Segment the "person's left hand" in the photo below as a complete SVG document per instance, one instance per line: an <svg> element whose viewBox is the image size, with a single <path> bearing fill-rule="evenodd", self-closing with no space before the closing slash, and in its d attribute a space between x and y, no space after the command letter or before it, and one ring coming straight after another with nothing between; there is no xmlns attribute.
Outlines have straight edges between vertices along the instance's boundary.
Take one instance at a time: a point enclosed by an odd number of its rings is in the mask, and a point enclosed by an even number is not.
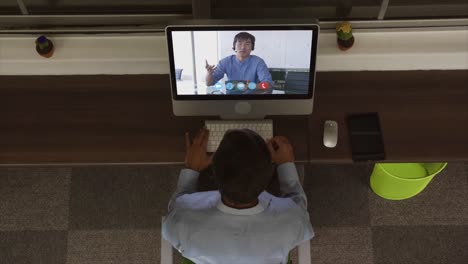
<svg viewBox="0 0 468 264"><path fill-rule="evenodd" d="M185 166L188 168L198 172L200 172L207 168L212 162L212 155L207 154L207 147L209 132L206 128L202 128L193 139L193 142L190 141L190 137L188 132L185 133L186 149Z"/></svg>

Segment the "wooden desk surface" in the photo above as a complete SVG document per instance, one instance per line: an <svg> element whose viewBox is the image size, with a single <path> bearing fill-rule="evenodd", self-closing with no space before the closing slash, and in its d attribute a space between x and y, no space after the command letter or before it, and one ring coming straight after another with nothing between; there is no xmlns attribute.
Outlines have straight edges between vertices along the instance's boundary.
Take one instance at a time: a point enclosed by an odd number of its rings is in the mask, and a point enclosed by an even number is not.
<svg viewBox="0 0 468 264"><path fill-rule="evenodd" d="M403 72L325 72L318 74L314 112L310 118L310 161L315 162L352 162L350 146L345 118L349 114L371 112L378 112L380 121L387 161L391 162L468 160L468 71L407 71ZM322 145L323 124L326 119L337 120L339 127L339 141L337 147L333 149L328 149Z"/></svg>
<svg viewBox="0 0 468 264"><path fill-rule="evenodd" d="M182 163L185 155L185 131L195 131L202 127L205 117L177 117L173 115L168 75L142 75L126 76L0 76L0 120L0 164L91 163ZM307 161L307 116L297 117L274 117L275 133L287 136L295 147L296 160Z"/></svg>
<svg viewBox="0 0 468 264"><path fill-rule="evenodd" d="M128 75L124 76L0 76L0 165L58 163L62 164L83 163L182 163L184 156L184 132L197 129L203 125L204 117L175 117L172 113L168 75ZM317 73L316 94L314 112L311 116L283 117L274 117L275 135L284 135L290 138L295 149L297 159L302 161L342 163L352 161L345 121L346 114L375 111L379 112L387 158L390 161L427 161L468 160L468 71L411 71L407 72L341 72ZM323 122L329 118L339 122L339 143L335 149L327 149L322 144Z"/></svg>

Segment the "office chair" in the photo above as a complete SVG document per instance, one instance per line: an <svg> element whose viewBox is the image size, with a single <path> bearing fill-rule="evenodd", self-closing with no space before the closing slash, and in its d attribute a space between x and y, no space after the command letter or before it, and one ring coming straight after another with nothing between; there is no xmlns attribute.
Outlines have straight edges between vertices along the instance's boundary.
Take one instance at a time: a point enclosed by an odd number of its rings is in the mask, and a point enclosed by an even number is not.
<svg viewBox="0 0 468 264"><path fill-rule="evenodd" d="M285 94L307 94L309 87L309 72L303 72L289 71L287 73L284 86Z"/></svg>
<svg viewBox="0 0 468 264"><path fill-rule="evenodd" d="M269 71L271 75L273 83L274 88L282 90L284 87L285 80L286 76L286 70L283 69L279 70L274 69L270 69Z"/></svg>

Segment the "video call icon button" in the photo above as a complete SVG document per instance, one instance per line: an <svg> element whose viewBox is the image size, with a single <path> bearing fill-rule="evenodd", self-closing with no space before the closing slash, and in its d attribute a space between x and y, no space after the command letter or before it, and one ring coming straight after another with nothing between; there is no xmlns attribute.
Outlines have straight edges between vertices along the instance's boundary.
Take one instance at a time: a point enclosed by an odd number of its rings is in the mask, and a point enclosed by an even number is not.
<svg viewBox="0 0 468 264"><path fill-rule="evenodd" d="M231 90L235 87L234 86L233 83L229 82L227 82L226 85L226 89Z"/></svg>
<svg viewBox="0 0 468 264"><path fill-rule="evenodd" d="M222 89L222 84L220 83L216 83L215 86L215 88L219 90Z"/></svg>
<svg viewBox="0 0 468 264"><path fill-rule="evenodd" d="M256 87L257 86L255 82L251 82L248 84L248 88L251 90L255 89Z"/></svg>
<svg viewBox="0 0 468 264"><path fill-rule="evenodd" d="M268 89L269 87L269 83L267 82L261 82L260 84L260 88L263 89Z"/></svg>
<svg viewBox="0 0 468 264"><path fill-rule="evenodd" d="M243 90L245 88L245 84L243 82L239 82L237 85L237 87L239 90Z"/></svg>

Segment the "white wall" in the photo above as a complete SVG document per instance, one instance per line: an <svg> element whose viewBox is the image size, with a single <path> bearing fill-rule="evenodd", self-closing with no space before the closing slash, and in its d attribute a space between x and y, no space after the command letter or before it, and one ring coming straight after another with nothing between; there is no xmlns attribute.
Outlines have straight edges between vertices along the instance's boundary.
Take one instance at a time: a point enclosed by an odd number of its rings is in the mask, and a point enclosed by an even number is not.
<svg viewBox="0 0 468 264"><path fill-rule="evenodd" d="M245 31L255 36L255 50L250 54L256 55L264 59L269 68L309 68L310 60L310 53L312 38L312 33L308 31L297 31L293 32L289 31ZM236 54L232 49L233 42L235 35L240 31L222 31L220 34L220 50L221 58Z"/></svg>
<svg viewBox="0 0 468 264"><path fill-rule="evenodd" d="M192 49L192 45L191 36L190 32L182 32L176 31L178 32L173 32L172 36L173 40L174 56L174 63L176 69L183 69L182 76L181 80L185 81L189 80L193 80L193 74Z"/></svg>
<svg viewBox="0 0 468 264"><path fill-rule="evenodd" d="M199 87L203 87L205 82L206 73L205 64L206 59L210 65L216 65L219 59L217 52L218 43L217 36L216 32L205 31L207 32L194 32L195 54L195 60L197 72L197 82L199 85Z"/></svg>

